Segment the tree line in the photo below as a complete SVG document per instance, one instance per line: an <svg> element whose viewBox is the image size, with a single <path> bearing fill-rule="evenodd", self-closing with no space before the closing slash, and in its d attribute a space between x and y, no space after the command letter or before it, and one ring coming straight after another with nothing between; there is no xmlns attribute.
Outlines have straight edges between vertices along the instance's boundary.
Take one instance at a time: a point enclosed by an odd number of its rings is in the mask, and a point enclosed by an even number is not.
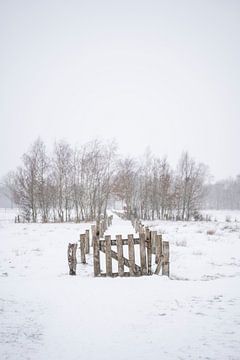
<svg viewBox="0 0 240 360"><path fill-rule="evenodd" d="M4 182L11 197L18 206L25 221L34 222L40 221L45 222L53 221L60 222L74 221L78 222L94 220L106 215L107 207L115 200L122 200L127 217L135 216L144 219L171 219L188 220L193 218L197 219L204 198L207 169L205 165L197 162L186 152L182 153L177 168L173 170L165 157L161 158L153 155L148 151L139 159L131 157L123 157L118 154L116 144L112 142L103 142L95 140L74 148L64 141L55 142L52 153L48 154L45 144L41 139L37 139L23 156L21 166L6 175Z"/></svg>
<svg viewBox="0 0 240 360"><path fill-rule="evenodd" d="M206 185L206 190L207 196L204 203L206 208L211 209L229 209L233 210L240 209L240 174L233 179L231 178L226 180L222 180L217 182L213 184Z"/></svg>

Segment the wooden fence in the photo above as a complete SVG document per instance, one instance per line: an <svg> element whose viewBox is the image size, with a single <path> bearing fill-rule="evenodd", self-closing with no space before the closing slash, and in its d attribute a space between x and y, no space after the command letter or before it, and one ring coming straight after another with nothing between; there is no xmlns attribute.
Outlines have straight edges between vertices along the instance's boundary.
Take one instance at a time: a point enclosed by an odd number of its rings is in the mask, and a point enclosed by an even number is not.
<svg viewBox="0 0 240 360"><path fill-rule="evenodd" d="M115 239L111 239L111 236L105 236L104 240L96 238L94 240L94 276L101 276L105 277L108 276L112 277L121 276L133 276L152 275L153 273L152 269L153 241L155 244L155 262L157 265L154 273L159 275L162 269L162 275L169 276L169 243L165 241L162 241L162 236L150 231L146 231L139 234L139 238L134 238L133 235L128 235L127 239L123 239L121 235L117 235ZM105 256L106 271L101 271L100 256L100 252L104 252ZM112 261L114 258L118 263L118 271L113 273L113 265ZM136 264L136 254L137 246L139 247L138 252L140 255L140 265ZM128 258L124 257L123 247L128 246ZM124 267L128 267L130 271L124 271ZM113 245L117 248L117 252L112 249Z"/></svg>
<svg viewBox="0 0 240 360"><path fill-rule="evenodd" d="M104 237L104 233L112 223L112 216L102 220L91 226L91 244L90 243L90 231L86 229L85 233L80 235L80 255L82 264L86 264L86 254L90 253L90 246L94 247L93 248L94 277L138 276L158 274L169 276L169 242L162 240L162 236L155 231L151 231L138 220L132 218L132 223L137 233L139 233L139 237L135 239L132 234L128 235L124 240L121 235L117 235L113 240L110 235ZM76 272L76 247L72 248L74 244L69 244L68 253L68 259L71 276ZM117 260L117 271L113 271L113 260ZM100 252L105 254L105 261L101 264ZM128 259L124 255L124 249L128 248ZM138 265L136 262L137 255L140 260ZM124 267L126 267L130 270L126 272ZM101 269L104 265L105 269ZM152 264L153 260L155 264ZM155 269L153 270L153 265Z"/></svg>

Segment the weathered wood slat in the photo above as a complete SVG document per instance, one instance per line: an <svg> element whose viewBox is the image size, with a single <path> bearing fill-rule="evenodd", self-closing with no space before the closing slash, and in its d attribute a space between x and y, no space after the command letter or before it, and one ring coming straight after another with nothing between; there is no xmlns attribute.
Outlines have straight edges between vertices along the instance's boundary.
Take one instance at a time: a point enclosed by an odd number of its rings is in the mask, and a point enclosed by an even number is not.
<svg viewBox="0 0 240 360"><path fill-rule="evenodd" d="M123 250L122 237L121 235L117 235L116 238L117 246L118 262L118 271L120 276L123 276L124 272L124 265Z"/></svg>
<svg viewBox="0 0 240 360"><path fill-rule="evenodd" d="M156 235L155 238L156 251L155 252L155 263L158 264L161 256L162 254L162 235Z"/></svg>
<svg viewBox="0 0 240 360"><path fill-rule="evenodd" d="M169 275L169 242L165 241L163 241L163 260L162 275L170 276Z"/></svg>
<svg viewBox="0 0 240 360"><path fill-rule="evenodd" d="M85 264L86 263L85 250L85 234L81 234L80 237L80 245L81 259L81 263Z"/></svg>
<svg viewBox="0 0 240 360"><path fill-rule="evenodd" d="M89 230L86 230L85 235L85 253L88 254L89 254L90 250L90 243L89 234Z"/></svg>
<svg viewBox="0 0 240 360"><path fill-rule="evenodd" d="M93 244L94 260L94 276L98 276L100 273L100 259L99 242L98 237L95 235L94 234L93 240Z"/></svg>
<svg viewBox="0 0 240 360"><path fill-rule="evenodd" d="M77 243L71 244L70 242L68 245L67 257L68 256L69 274L72 275L76 275L76 271L77 259L76 257L77 245L78 247Z"/></svg>
<svg viewBox="0 0 240 360"><path fill-rule="evenodd" d="M152 254L156 254L156 239L157 231L151 231L152 248Z"/></svg>
<svg viewBox="0 0 240 360"><path fill-rule="evenodd" d="M112 276L112 265L111 248L111 236L105 236L106 244L106 249L105 247L106 251L105 250L106 257L106 272L107 276Z"/></svg>
<svg viewBox="0 0 240 360"><path fill-rule="evenodd" d="M95 235L96 237L96 226L95 225L91 225L91 236L92 236L91 240L92 238L91 243L92 248L93 246L93 239Z"/></svg>
<svg viewBox="0 0 240 360"><path fill-rule="evenodd" d="M135 259L134 242L133 235L128 235L128 244L129 260L129 267L130 275L133 276L134 276L136 272L135 265Z"/></svg>
<svg viewBox="0 0 240 360"><path fill-rule="evenodd" d="M147 269L148 275L152 275L152 246L151 233L147 227L146 231L146 235L147 249Z"/></svg>
<svg viewBox="0 0 240 360"><path fill-rule="evenodd" d="M140 233L140 259L142 274L145 275L147 274L146 260L145 243L145 233Z"/></svg>

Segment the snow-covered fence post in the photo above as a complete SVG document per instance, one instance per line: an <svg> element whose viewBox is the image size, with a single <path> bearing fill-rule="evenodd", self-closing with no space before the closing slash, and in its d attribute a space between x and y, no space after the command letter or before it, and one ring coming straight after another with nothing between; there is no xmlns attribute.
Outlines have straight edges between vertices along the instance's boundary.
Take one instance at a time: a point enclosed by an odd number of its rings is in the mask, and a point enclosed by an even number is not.
<svg viewBox="0 0 240 360"><path fill-rule="evenodd" d="M69 272L70 275L76 275L76 266L77 262L76 255L77 247L77 243L71 244L73 243L69 243L68 246L68 250L67 254L68 258Z"/></svg>

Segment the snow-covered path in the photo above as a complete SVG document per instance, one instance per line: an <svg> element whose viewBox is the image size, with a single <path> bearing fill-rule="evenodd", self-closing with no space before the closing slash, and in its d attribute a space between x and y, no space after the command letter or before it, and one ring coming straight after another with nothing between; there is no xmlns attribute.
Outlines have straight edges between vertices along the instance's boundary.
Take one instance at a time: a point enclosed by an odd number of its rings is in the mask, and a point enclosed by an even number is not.
<svg viewBox="0 0 240 360"><path fill-rule="evenodd" d="M134 229L131 223L131 221L127 220L123 220L118 216L114 213L110 213L113 217L112 226L106 231L105 235L111 235L113 239L117 235L122 235L126 239L128 234L132 234L134 235L136 234Z"/></svg>
<svg viewBox="0 0 240 360"><path fill-rule="evenodd" d="M81 231L91 224L60 224L15 224L2 220L0 227L0 359L20 360L79 360L109 360L146 359L153 357L164 359L239 359L240 347L239 343L240 333L240 284L238 275L208 281L196 280L171 280L165 277L157 276L134 278L93 278L92 273L91 256L88 260L88 265L78 265L78 276L69 277L66 259L66 246L69 240L78 239ZM112 228L107 231L110 235L134 233L131 224L115 217ZM179 261L176 255L173 261Z"/></svg>

